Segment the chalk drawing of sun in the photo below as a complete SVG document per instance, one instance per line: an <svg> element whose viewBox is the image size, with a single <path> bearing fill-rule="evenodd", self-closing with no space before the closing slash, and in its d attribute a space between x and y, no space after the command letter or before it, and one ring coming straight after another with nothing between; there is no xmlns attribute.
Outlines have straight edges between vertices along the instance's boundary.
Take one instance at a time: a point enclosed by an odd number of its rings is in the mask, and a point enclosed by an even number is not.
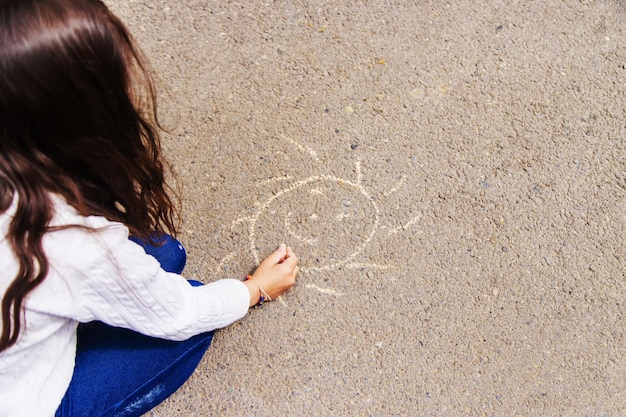
<svg viewBox="0 0 626 417"><path fill-rule="evenodd" d="M267 249L276 240L271 240L275 234L284 236L283 240L292 241L307 253L306 258L307 262L301 268L302 272L329 270L342 266L356 266L356 260L374 236L378 227L380 215L377 203L360 183L360 177L353 180L339 178L332 175L318 175L299 180L289 184L261 204L256 212L249 219L249 247L254 257L255 261L259 262L259 248ZM297 211L281 211L281 201L287 198L298 203ZM263 233L265 226L274 222L272 234Z"/></svg>
<svg viewBox="0 0 626 417"><path fill-rule="evenodd" d="M274 250L278 242L286 242L296 249L300 260L300 270L305 273L311 273L334 270L339 268L352 269L390 269L393 265L368 262L363 253L377 234L395 234L418 222L421 216L417 216L400 225L381 225L381 211L378 201L364 185L361 163L357 160L354 164L355 178L343 178L330 174L322 173L299 179L289 176L274 178L258 183L258 189L270 189L262 194L252 212L235 220L232 227L244 224L248 235L247 249L257 265L263 257ZM287 138L283 138L301 150L307 152L315 161L320 162L315 151ZM385 197L398 191L405 181L404 176L382 196ZM218 269L235 256L238 252L232 252L221 261Z"/></svg>

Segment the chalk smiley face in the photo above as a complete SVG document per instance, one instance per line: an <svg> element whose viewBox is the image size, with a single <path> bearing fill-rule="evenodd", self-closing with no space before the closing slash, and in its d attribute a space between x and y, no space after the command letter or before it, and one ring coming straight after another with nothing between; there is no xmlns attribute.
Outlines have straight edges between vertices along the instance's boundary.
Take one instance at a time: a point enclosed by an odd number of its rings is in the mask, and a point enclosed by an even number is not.
<svg viewBox="0 0 626 417"><path fill-rule="evenodd" d="M377 204L360 182L343 179L330 175L319 175L310 177L293 183L279 191L259 206L258 210L250 219L250 250L258 263L261 253L267 253L275 246L277 236L290 240L305 254L301 269L306 272L328 270L352 263L372 239L377 232L379 220L379 209Z"/></svg>

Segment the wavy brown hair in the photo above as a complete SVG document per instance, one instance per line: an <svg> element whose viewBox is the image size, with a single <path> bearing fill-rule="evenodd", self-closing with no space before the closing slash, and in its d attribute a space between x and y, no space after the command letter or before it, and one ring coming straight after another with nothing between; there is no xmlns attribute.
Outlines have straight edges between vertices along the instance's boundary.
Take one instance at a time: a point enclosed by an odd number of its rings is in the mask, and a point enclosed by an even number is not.
<svg viewBox="0 0 626 417"><path fill-rule="evenodd" d="M1 306L2 333L0 340L0 352L16 343L23 323L23 309L26 296L46 278L49 266L42 244L43 235L50 231L49 223L54 213L51 194L59 194L83 215L99 215L126 225L134 236L147 238L154 233L175 233L176 208L165 191L171 191L164 179L166 165L161 155L155 93L149 71L125 26L98 0L0 0L0 213L6 212L15 203L16 209L8 228L7 239L19 264L18 272L3 296Z"/></svg>

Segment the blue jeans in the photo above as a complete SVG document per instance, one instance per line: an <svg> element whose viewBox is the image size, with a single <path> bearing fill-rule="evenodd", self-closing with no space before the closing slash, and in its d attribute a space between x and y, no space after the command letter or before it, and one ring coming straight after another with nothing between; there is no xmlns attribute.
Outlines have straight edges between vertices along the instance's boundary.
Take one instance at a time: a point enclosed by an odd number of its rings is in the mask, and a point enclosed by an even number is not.
<svg viewBox="0 0 626 417"><path fill-rule="evenodd" d="M112 327L100 322L92 322L79 325L76 361L73 377L69 387L54 417L122 417L141 416L164 400L179 388L191 375L211 343L213 332L198 335L181 342L168 341L143 335L130 330ZM143 247L146 252L159 260L163 269L169 272L181 273L186 261L186 253L181 243L166 234L163 244L158 247L131 237L131 239ZM203 285L198 282L190 281L191 286Z"/></svg>

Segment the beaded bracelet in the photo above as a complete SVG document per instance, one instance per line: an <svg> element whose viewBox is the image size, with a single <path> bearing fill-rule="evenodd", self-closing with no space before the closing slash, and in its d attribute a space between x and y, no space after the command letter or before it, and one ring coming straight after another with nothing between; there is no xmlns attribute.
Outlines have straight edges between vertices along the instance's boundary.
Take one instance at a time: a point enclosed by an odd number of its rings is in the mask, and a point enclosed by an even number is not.
<svg viewBox="0 0 626 417"><path fill-rule="evenodd" d="M260 298L258 304L258 305L262 305L265 301L272 301L271 297L268 294L260 285L251 275L248 275L244 278L247 280L251 280L255 282L255 283L258 287L260 291Z"/></svg>

